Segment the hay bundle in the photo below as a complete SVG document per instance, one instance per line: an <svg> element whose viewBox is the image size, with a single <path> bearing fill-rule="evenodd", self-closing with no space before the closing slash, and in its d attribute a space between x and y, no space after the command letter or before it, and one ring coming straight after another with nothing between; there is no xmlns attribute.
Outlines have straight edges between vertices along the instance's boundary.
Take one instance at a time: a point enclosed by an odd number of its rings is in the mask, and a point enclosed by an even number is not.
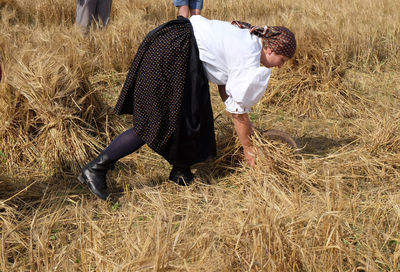
<svg viewBox="0 0 400 272"><path fill-rule="evenodd" d="M7 80L2 86L0 101L1 122L5 125L0 128L1 141L0 147L9 171L13 172L18 168L24 167L47 170L52 173L70 171L76 172L88 156L97 153L103 142L114 129L109 127L111 120L108 119L110 110L99 98L87 79L87 74L95 63L88 61L89 57L87 52L77 50L76 40L57 37L66 43L59 45L52 44L50 38L54 33L49 32L44 34L32 43L19 50L19 54L8 58L6 62Z"/></svg>
<svg viewBox="0 0 400 272"><path fill-rule="evenodd" d="M39 1L35 0L31 1L15 0L0 0L0 6L5 7L4 10L8 9L9 12L16 11L16 15L13 19L13 21L24 25L33 24L52 25L57 24L70 25L74 22L75 18L75 6L68 1L64 0L54 1L55 0L47 1Z"/></svg>
<svg viewBox="0 0 400 272"><path fill-rule="evenodd" d="M302 46L299 47L293 60L287 65L279 71L275 71L266 95L263 100L263 105L275 105L286 111L299 116L319 117L324 116L354 116L354 106L361 100L345 82L344 78L346 71L349 67L348 61L345 56L340 54L342 50L341 45L332 39L333 33L324 33L319 30L310 30L305 33L299 33L298 42Z"/></svg>
<svg viewBox="0 0 400 272"><path fill-rule="evenodd" d="M359 134L362 135L361 141L365 149L373 154L400 153L400 112L388 113L382 116L378 116L376 112L369 112L369 122L364 124L359 128L363 131Z"/></svg>

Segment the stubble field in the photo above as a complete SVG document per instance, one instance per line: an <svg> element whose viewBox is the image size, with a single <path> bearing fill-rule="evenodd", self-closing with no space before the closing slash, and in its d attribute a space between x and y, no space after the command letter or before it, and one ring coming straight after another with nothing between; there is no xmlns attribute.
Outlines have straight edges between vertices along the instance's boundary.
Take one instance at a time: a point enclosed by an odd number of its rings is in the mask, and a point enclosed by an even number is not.
<svg viewBox="0 0 400 272"><path fill-rule="evenodd" d="M160 24L177 17L172 1L114 0L110 25L104 30L92 29L86 37L75 26L75 0L0 0L0 62L3 72L0 96L0 271L359 271L400 271L400 14L400 2L387 0L333 1L224 0L206 1L202 14L208 18L228 21L240 20L259 25L284 25L296 34L298 49L294 58L281 69L275 69L265 96L253 109L251 119L258 129L276 128L285 130L295 138L300 148L298 152L255 135L254 142L258 149L258 163L252 170L243 162L230 118L219 98L216 86L211 85L218 151L216 160L194 166L199 181L189 187L180 187L168 181L170 165L147 147L121 160L108 177L111 199L105 203L98 199L76 180L79 170L117 135L131 126L131 118L112 115L112 110L130 64L141 41L148 32Z"/></svg>

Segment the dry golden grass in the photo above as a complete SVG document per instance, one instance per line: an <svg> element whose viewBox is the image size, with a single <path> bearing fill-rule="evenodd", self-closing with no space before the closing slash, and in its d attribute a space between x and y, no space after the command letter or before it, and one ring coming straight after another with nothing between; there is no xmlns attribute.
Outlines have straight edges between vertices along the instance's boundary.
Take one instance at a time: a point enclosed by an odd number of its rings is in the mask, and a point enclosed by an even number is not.
<svg viewBox="0 0 400 272"><path fill-rule="evenodd" d="M131 126L131 118L112 115L112 109L136 50L146 33L158 25L177 16L171 0L114 0L110 26L101 31L94 29L85 37L74 25L75 1L0 0L0 63L4 72L0 91L0 271L359 271L400 271L400 73L400 2L387 0L335 1L222 0L206 1L203 16L227 21L237 19L261 25L285 25L295 32L298 42L298 50L294 59L281 70L275 70L266 94L250 115L258 129L283 128L294 136L301 149L296 153L284 146L255 137L254 142L258 149L258 164L253 170L243 164L229 115L225 113L214 85L212 91L219 156L215 160L195 166L197 176L209 184L199 182L187 188L179 187L167 181L170 165L146 147L120 161L108 177L112 198L108 203L97 199L74 179L81 167L118 134Z"/></svg>

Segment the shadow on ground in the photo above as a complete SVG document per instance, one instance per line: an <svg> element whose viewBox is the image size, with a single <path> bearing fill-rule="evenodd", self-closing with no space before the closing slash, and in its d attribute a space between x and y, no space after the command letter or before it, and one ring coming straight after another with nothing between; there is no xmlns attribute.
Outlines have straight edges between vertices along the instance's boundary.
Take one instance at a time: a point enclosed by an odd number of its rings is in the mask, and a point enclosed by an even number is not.
<svg viewBox="0 0 400 272"><path fill-rule="evenodd" d="M357 138L350 138L334 139L323 136L303 136L305 137L294 138L300 150L301 155L302 154L317 155L321 156L325 156L334 152L347 145L349 145L355 142Z"/></svg>
<svg viewBox="0 0 400 272"><path fill-rule="evenodd" d="M96 199L96 196L92 195L86 185L80 183L76 178L76 174L71 173L62 176L42 177L24 179L4 175L0 175L0 204L5 204L13 206L17 208L21 205L26 205L32 208L38 205L44 199L51 199L55 200L67 197L70 199L78 199L84 195L88 195ZM137 169L134 162L126 162L116 167L107 177L108 186L112 197L112 201L117 201L122 196L126 190L140 189L144 187L156 187L168 181L168 173L164 173L165 169L159 173L161 174L150 177L141 177L135 174ZM227 148L223 146L224 153L219 155L215 160L208 161L194 166L197 175L203 183L209 184L209 180L222 178L233 173L236 166L241 166L238 157L233 155L234 147ZM303 155L309 155L326 156L336 151L345 146L355 143L356 139L352 138L333 139L323 136L303 136L305 137L294 138L297 144L300 149L299 153ZM0 206L0 212L4 209Z"/></svg>

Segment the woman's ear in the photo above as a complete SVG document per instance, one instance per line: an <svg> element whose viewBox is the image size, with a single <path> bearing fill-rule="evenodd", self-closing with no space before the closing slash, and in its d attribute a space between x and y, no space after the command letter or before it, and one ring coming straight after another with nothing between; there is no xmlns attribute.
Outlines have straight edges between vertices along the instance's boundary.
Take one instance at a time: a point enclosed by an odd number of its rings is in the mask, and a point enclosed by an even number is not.
<svg viewBox="0 0 400 272"><path fill-rule="evenodd" d="M266 56L269 56L273 53L271 49L267 47L263 47L262 49L262 53Z"/></svg>

